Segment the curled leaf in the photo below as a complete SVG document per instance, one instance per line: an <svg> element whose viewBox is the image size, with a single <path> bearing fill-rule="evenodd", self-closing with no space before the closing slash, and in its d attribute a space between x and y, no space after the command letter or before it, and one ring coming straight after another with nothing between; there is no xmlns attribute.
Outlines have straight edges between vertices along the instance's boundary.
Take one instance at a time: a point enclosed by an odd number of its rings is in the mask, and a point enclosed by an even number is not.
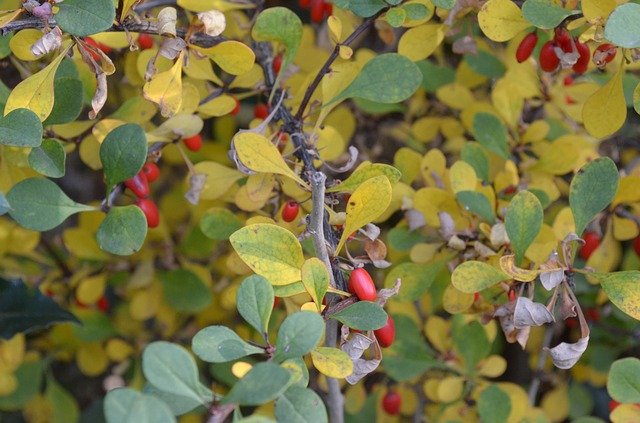
<svg viewBox="0 0 640 423"><path fill-rule="evenodd" d="M170 60L174 60L185 49L187 45L185 41L181 38L165 38L162 43L159 49L158 54ZM153 58L154 66L155 70L155 58ZM155 74L155 71L152 73Z"/></svg>
<svg viewBox="0 0 640 423"><path fill-rule="evenodd" d="M381 353L378 344L372 339L360 333L355 333L353 336L341 345L341 349L350 357L353 363L353 371L350 375L346 377L346 381L352 385L356 383L368 374L374 371L379 365L381 361ZM372 344L375 346L376 350L373 359L366 359L362 358L364 353Z"/></svg>
<svg viewBox="0 0 640 423"><path fill-rule="evenodd" d="M198 18L203 22L204 28L206 34L212 36L218 36L225 30L226 26L226 20L225 15L221 12L217 10L209 10L211 11L202 12L197 14Z"/></svg>
<svg viewBox="0 0 640 423"><path fill-rule="evenodd" d="M541 264L540 280L545 289L549 291L553 289L557 286L563 281L565 277L563 268L557 268L551 267L546 264Z"/></svg>
<svg viewBox="0 0 640 423"><path fill-rule="evenodd" d="M521 268L515 265L515 255L506 255L501 257L499 261L501 269L515 280L525 282L529 282L534 281L538 274L538 270L532 270Z"/></svg>
<svg viewBox="0 0 640 423"><path fill-rule="evenodd" d="M52 30L45 34L37 41L32 45L31 50L32 54L37 57L40 57L53 51L61 47L62 39L62 32L59 27L55 26Z"/></svg>
<svg viewBox="0 0 640 423"><path fill-rule="evenodd" d="M185 195L185 199L194 205L198 204L200 199L200 195L206 183L207 179L207 175L202 173L192 173L189 178L189 189Z"/></svg>
<svg viewBox="0 0 640 423"><path fill-rule="evenodd" d="M176 32L177 12L175 8L171 7L166 7L161 10L158 14L157 21L158 19L158 34L164 36L170 35L176 37Z"/></svg>
<svg viewBox="0 0 640 423"><path fill-rule="evenodd" d="M553 316L549 311L544 304L534 302L526 297L519 297L516 302L514 313L514 324L515 328L519 329L530 326L538 326L555 321Z"/></svg>
<svg viewBox="0 0 640 423"><path fill-rule="evenodd" d="M563 342L551 349L547 348L544 349L549 352L555 366L561 369L568 369L574 366L580 358L588 346L589 336L587 336L580 339L575 343L567 343Z"/></svg>

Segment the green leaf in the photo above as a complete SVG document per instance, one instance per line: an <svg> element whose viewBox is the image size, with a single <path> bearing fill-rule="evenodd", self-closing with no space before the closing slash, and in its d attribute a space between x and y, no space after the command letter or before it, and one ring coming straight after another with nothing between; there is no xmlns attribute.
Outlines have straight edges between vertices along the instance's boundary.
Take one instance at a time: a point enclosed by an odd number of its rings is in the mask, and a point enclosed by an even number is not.
<svg viewBox="0 0 640 423"><path fill-rule="evenodd" d="M423 373L430 368L437 367L438 363L434 356L433 352L427 345L421 332L411 318L405 315L395 314L393 317L396 330L396 337L393 344L384 350L382 364L388 376L394 380L399 381L405 381L413 379Z"/></svg>
<svg viewBox="0 0 640 423"><path fill-rule="evenodd" d="M387 53L376 56L365 64L358 75L344 91L324 105L325 106L350 98L360 98L381 103L396 103L404 100L411 96L418 88L422 81L422 75L417 65L407 58L396 53Z"/></svg>
<svg viewBox="0 0 640 423"><path fill-rule="evenodd" d="M44 295L37 289L30 289L22 281L8 281L0 278L0 338L9 339L18 333L27 333L44 328L56 323L67 322L73 322L80 323L74 315L63 309L52 299Z"/></svg>
<svg viewBox="0 0 640 423"><path fill-rule="evenodd" d="M481 324L475 320L470 323L455 327L453 333L453 339L460 354L463 358L468 372L472 374L478 362L486 357L490 353L491 344Z"/></svg>
<svg viewBox="0 0 640 423"><path fill-rule="evenodd" d="M321 398L312 390L307 388L293 385L283 395L278 398L275 404L275 415L278 422L285 423L324 423L328 422L328 418L325 406Z"/></svg>
<svg viewBox="0 0 640 423"><path fill-rule="evenodd" d="M508 159L509 156L507 147L508 143L506 128L499 118L492 114L481 112L475 115L473 121L473 132L476 139L487 149L505 159Z"/></svg>
<svg viewBox="0 0 640 423"><path fill-rule="evenodd" d="M455 71L449 67L439 66L429 60L423 60L416 63L423 75L422 86L427 92L434 93L442 86L455 82Z"/></svg>
<svg viewBox="0 0 640 423"><path fill-rule="evenodd" d="M107 216L101 224L97 233L96 238L101 249L107 252L118 255L130 255L140 250L146 237L147 231L147 222L144 214L141 209L134 205L128 206L114 207L108 212Z"/></svg>
<svg viewBox="0 0 640 423"><path fill-rule="evenodd" d="M2 192L0 192L0 216L1 216L7 213L11 208L11 207L8 201Z"/></svg>
<svg viewBox="0 0 640 423"><path fill-rule="evenodd" d="M456 194L456 199L462 206L466 210L476 214L486 221L491 224L495 223L495 216L494 207L489 202L488 198L482 193L474 191L461 191Z"/></svg>
<svg viewBox="0 0 640 423"><path fill-rule="evenodd" d="M228 209L219 207L215 207L206 211L200 221L200 230L209 238L216 240L228 240L231 235L236 231L242 228L243 224L241 220L231 211Z"/></svg>
<svg viewBox="0 0 640 423"><path fill-rule="evenodd" d="M391 27L398 28L402 26L406 19L406 11L402 8L393 8L387 12L384 16L386 20Z"/></svg>
<svg viewBox="0 0 640 423"><path fill-rule="evenodd" d="M210 326L199 331L194 337L192 341L192 350L198 357L207 362L214 363L219 363L231 361L248 355L265 353L264 349L252 345L246 342L242 339L232 330L224 326Z"/></svg>
<svg viewBox="0 0 640 423"><path fill-rule="evenodd" d="M422 4L415 3L406 4L401 6L405 11L408 18L412 20L420 20L426 18L430 11L428 7Z"/></svg>
<svg viewBox="0 0 640 423"><path fill-rule="evenodd" d="M76 313L81 325L75 325L72 329L73 336L79 340L85 342L97 342L104 341L111 337L115 336L117 332L108 316L99 310L87 309L77 309Z"/></svg>
<svg viewBox="0 0 640 423"><path fill-rule="evenodd" d="M521 191L512 199L508 207L506 215L505 224L506 231L516 256L516 264L520 265L524 257L525 252L532 243L540 231L543 221L544 213L541 203L535 195L527 191Z"/></svg>
<svg viewBox="0 0 640 423"><path fill-rule="evenodd" d="M371 178L382 175L387 177L392 185L398 182L402 176L400 171L396 168L390 165L379 163L363 162L358 166L348 178L336 186L328 188L326 192L346 192L351 193L357 189L361 184Z"/></svg>
<svg viewBox="0 0 640 423"><path fill-rule="evenodd" d="M40 146L32 149L28 157L28 161L31 168L45 176L53 178L59 178L65 176L65 168L66 154L61 143L54 139L45 139Z"/></svg>
<svg viewBox="0 0 640 423"><path fill-rule="evenodd" d="M7 57L11 54L10 43L10 41L13 35L12 33L11 33L1 36L0 37L0 59L3 59ZM0 103L0 109L0 110L4 110L4 105ZM0 102L1 103L2 103L1 99L2 97L0 94Z"/></svg>
<svg viewBox="0 0 640 423"><path fill-rule="evenodd" d="M263 277L259 275L253 275L244 279L237 291L236 297L237 309L241 316L253 327L261 334L267 334L269 322L273 308L274 300L274 291L272 285Z"/></svg>
<svg viewBox="0 0 640 423"><path fill-rule="evenodd" d="M100 158L103 166L108 188L127 179L131 178L139 172L146 161L147 157L147 143L144 131L138 124L125 124L114 129L106 136L100 147Z"/></svg>
<svg viewBox="0 0 640 423"><path fill-rule="evenodd" d="M505 274L500 270L486 263L477 261L467 261L457 266L454 270L451 276L451 283L459 290L466 293L472 293L479 292L500 282L510 279L509 275Z"/></svg>
<svg viewBox="0 0 640 423"><path fill-rule="evenodd" d="M333 314L329 315L329 317L339 321L345 325L353 329L364 330L374 330L383 327L387 321L387 314L379 304L368 301L359 301Z"/></svg>
<svg viewBox="0 0 640 423"><path fill-rule="evenodd" d="M627 357L616 361L611 365L607 382L607 390L610 396L615 400L621 403L640 403L640 359L633 357Z"/></svg>
<svg viewBox="0 0 640 423"><path fill-rule="evenodd" d="M212 292L197 275L190 271L185 269L178 269L160 273L159 276L163 286L164 296L165 302L178 311L182 312L195 313L202 311L210 305L212 301Z"/></svg>
<svg viewBox="0 0 640 423"><path fill-rule="evenodd" d="M275 296L284 298L307 292L305 288L301 281L299 281L294 283L286 285L274 285L273 287Z"/></svg>
<svg viewBox="0 0 640 423"><path fill-rule="evenodd" d="M640 271L634 270L603 274L595 273L590 275L601 283L602 288L607 295L610 301L626 314L640 321Z"/></svg>
<svg viewBox="0 0 640 423"><path fill-rule="evenodd" d="M506 68L502 62L495 56L483 50L479 50L476 54L465 54L465 60L470 67L477 73L484 76L497 79L503 76L506 71Z"/></svg>
<svg viewBox="0 0 640 423"><path fill-rule="evenodd" d="M24 361L14 373L17 380L17 388L11 394L0 396L0 410L7 411L17 411L25 407L27 403L39 394L41 387L43 374L45 366L45 360L37 361Z"/></svg>
<svg viewBox="0 0 640 423"><path fill-rule="evenodd" d="M208 389L198 380L198 370L194 359L183 346L164 341L156 341L146 346L142 356L142 367L145 377L150 383L166 392L187 397L203 405L207 404L207 398L204 394Z"/></svg>
<svg viewBox="0 0 640 423"><path fill-rule="evenodd" d="M573 419L584 416L590 415L594 408L594 399L592 396L590 391L585 384L574 381L570 385L568 391L568 399L570 408L569 417ZM608 372L610 364L606 370ZM574 419L571 423L575 423Z"/></svg>
<svg viewBox="0 0 640 423"><path fill-rule="evenodd" d="M45 397L48 400L52 407L52 417L51 422L55 423L79 422L80 413L78 404L73 395L63 388L52 376L47 378L47 383Z"/></svg>
<svg viewBox="0 0 640 423"><path fill-rule="evenodd" d="M275 41L285 46L286 51L282 61L281 72L288 66L296 55L302 39L303 29L302 23L299 17L289 9L284 7L274 7L262 11L258 16L252 29L252 37L257 41Z"/></svg>
<svg viewBox="0 0 640 423"><path fill-rule="evenodd" d="M397 279L400 278L402 282L402 287L396 298L401 301L414 301L418 300L428 291L435 280L437 275L442 271L445 265L445 261L441 260L425 263L417 263L407 262L401 263L393 267L388 273L385 279L385 287L392 287Z"/></svg>
<svg viewBox="0 0 640 423"><path fill-rule="evenodd" d="M301 269L302 277L302 282L312 299L316 304L319 312L321 311L322 301L328 289L330 276L327 268L322 261L314 257L305 261Z"/></svg>
<svg viewBox="0 0 640 423"><path fill-rule="evenodd" d="M56 78L54 81L54 107L51 113L43 123L44 126L67 123L75 121L78 117L83 107L83 86L81 81L77 78L65 77L58 78L58 72L56 72ZM64 60L62 63L68 62Z"/></svg>
<svg viewBox="0 0 640 423"><path fill-rule="evenodd" d="M174 416L179 416L190 412L196 409L203 407L200 401L196 401L191 398L167 392L151 384L147 383L144 388L143 393L150 394L162 400L170 409ZM207 388L201 392L203 398L207 398L206 402L210 403L213 399L213 393Z"/></svg>
<svg viewBox="0 0 640 423"><path fill-rule="evenodd" d="M273 400L286 390L289 385L291 378L289 371L274 363L268 362L263 362L257 364L241 379L235 384L226 397L223 398L222 403L227 404L231 403L238 404L242 406L249 406L260 405Z"/></svg>
<svg viewBox="0 0 640 423"><path fill-rule="evenodd" d="M478 143L472 142L466 142L461 151L461 159L473 167L478 177L484 181L489 181L490 166L488 157L483 148Z"/></svg>
<svg viewBox="0 0 640 423"><path fill-rule="evenodd" d="M640 20L640 4L634 3L626 3L615 8L608 18L605 27L604 35L607 40L621 47L628 48L635 48L640 47L640 28L637 24Z"/></svg>
<svg viewBox="0 0 640 423"><path fill-rule="evenodd" d="M456 2L456 0L433 0L433 4L438 7L449 10L452 9Z"/></svg>
<svg viewBox="0 0 640 423"><path fill-rule="evenodd" d="M387 6L384 0L334 0L333 2L338 8L349 10L358 16L366 18L370 17L374 15Z"/></svg>
<svg viewBox="0 0 640 423"><path fill-rule="evenodd" d="M559 25L564 19L572 14L571 10L563 8L552 0L526 0L522 6L523 16L536 27L543 29L552 29Z"/></svg>
<svg viewBox="0 0 640 423"><path fill-rule="evenodd" d="M306 354L316 347L323 335L325 327L323 318L317 313L307 311L303 311L289 315L284 321L279 329L276 344L275 360L280 362L288 358L299 357Z"/></svg>
<svg viewBox="0 0 640 423"><path fill-rule="evenodd" d="M610 204L616 193L619 181L619 175L615 164L609 157L600 157L584 165L576 174L571 182L569 196L569 201L575 222L576 233L580 236L583 232L590 221Z"/></svg>
<svg viewBox="0 0 640 423"><path fill-rule="evenodd" d="M129 388L118 388L108 392L104 401L104 412L107 423L166 423L177 422L168 406L159 399L152 395L144 394Z"/></svg>
<svg viewBox="0 0 640 423"><path fill-rule="evenodd" d="M67 0L57 4L60 10L55 16L56 21L62 30L76 36L82 37L105 31L111 27L115 18L115 8L112 0Z"/></svg>
<svg viewBox="0 0 640 423"><path fill-rule="evenodd" d="M76 213L95 210L93 207L74 202L53 182L47 179L37 178L28 178L13 186L6 198L12 208L9 212L12 218L25 228L40 231L46 231L54 228L59 225L70 216Z"/></svg>
<svg viewBox="0 0 640 423"><path fill-rule="evenodd" d="M508 394L506 393L496 385L491 385L482 391L478 399L478 413L482 421L500 423L506 423L511 411L511 400Z"/></svg>
<svg viewBox="0 0 640 423"><path fill-rule="evenodd" d="M636 113L640 114L640 83L638 83L635 88L633 92L633 106Z"/></svg>
<svg viewBox="0 0 640 423"><path fill-rule="evenodd" d="M42 141L43 131L42 124L36 114L31 110L24 108L18 108L10 112L4 117L0 116L0 145L4 145L18 147L36 147L40 145Z"/></svg>

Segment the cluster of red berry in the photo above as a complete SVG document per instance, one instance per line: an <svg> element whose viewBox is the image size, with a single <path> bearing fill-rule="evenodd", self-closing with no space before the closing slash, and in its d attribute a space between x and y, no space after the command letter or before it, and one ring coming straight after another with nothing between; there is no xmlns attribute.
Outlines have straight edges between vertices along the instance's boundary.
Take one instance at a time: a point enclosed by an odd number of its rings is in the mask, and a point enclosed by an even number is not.
<svg viewBox="0 0 640 423"><path fill-rule="evenodd" d="M153 37L151 35L142 33L138 35L137 44L141 50L146 50L152 48L154 43ZM107 55L108 55L112 52L112 48L102 43L96 41L90 37L85 37L84 40L87 44L95 48L100 50ZM95 61L99 61L100 59L99 54L89 51Z"/></svg>
<svg viewBox="0 0 640 423"><path fill-rule="evenodd" d="M140 171L133 177L124 182L125 187L131 191L137 197L136 204L143 212L147 221L148 227L153 228L157 227L159 223L159 212L157 206L154 201L148 198L150 194L150 189L149 184L157 180L160 175L160 171L157 165L152 162L147 162Z"/></svg>
<svg viewBox="0 0 640 423"><path fill-rule="evenodd" d="M311 18L312 22L317 23L322 22L325 16L330 16L332 13L332 4L323 0L299 0L298 3L301 8L310 10Z"/></svg>

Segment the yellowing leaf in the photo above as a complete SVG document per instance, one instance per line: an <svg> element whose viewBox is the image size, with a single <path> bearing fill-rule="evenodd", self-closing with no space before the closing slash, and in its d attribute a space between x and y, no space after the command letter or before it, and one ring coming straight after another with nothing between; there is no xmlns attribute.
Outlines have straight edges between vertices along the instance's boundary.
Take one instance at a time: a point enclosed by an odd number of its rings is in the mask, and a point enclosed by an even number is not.
<svg viewBox="0 0 640 423"><path fill-rule="evenodd" d="M4 110L5 115L14 110L20 108L27 108L31 110L43 121L48 117L52 110L54 105L54 79L56 71L62 60L66 55L70 47L68 46L48 65L42 70L19 83L11 92L7 100Z"/></svg>
<svg viewBox="0 0 640 423"><path fill-rule="evenodd" d="M369 179L362 183L353 193L349 199L346 209L346 218L342 235L335 252L339 252L349 236L352 233L374 220L386 210L391 201L392 193L392 188L388 178L384 175L380 175Z"/></svg>
<svg viewBox="0 0 640 423"><path fill-rule="evenodd" d="M613 218L613 235L616 240L621 241L631 240L637 237L640 232L638 225L634 220L629 219L617 216L614 213Z"/></svg>
<svg viewBox="0 0 640 423"><path fill-rule="evenodd" d="M493 378L498 377L504 373L507 367L507 362L502 356L498 355L491 355L480 362L478 368L478 373L483 376Z"/></svg>
<svg viewBox="0 0 640 423"><path fill-rule="evenodd" d="M209 117L218 117L223 116L228 114L235 108L237 104L236 99L229 95L221 95L203 104L198 107L197 111Z"/></svg>
<svg viewBox="0 0 640 423"><path fill-rule="evenodd" d="M516 266L515 263L515 255L506 255L501 257L499 261L501 270L510 276L514 279L518 281L526 282L530 282L534 280L537 276L539 272L535 270L524 269Z"/></svg>
<svg viewBox="0 0 640 423"><path fill-rule="evenodd" d="M301 268L302 283L316 305L318 311L321 310L322 305L322 301L329 285L330 277L328 270L322 261L314 257L305 261Z"/></svg>
<svg viewBox="0 0 640 423"><path fill-rule="evenodd" d="M287 285L301 280L301 268L304 262L304 258L301 245L294 234L284 228L271 224L254 224L245 227L233 233L230 237L231 244L241 259L256 273L264 277L274 285Z"/></svg>
<svg viewBox="0 0 640 423"><path fill-rule="evenodd" d="M136 3L139 0L123 0L122 3L122 9L120 17L119 17L121 22L127 16L129 12Z"/></svg>
<svg viewBox="0 0 640 423"><path fill-rule="evenodd" d="M255 54L248 45L238 41L225 41L212 47L204 49L197 49L207 56L217 64L221 69L230 74L235 75L241 75L250 71L255 63Z"/></svg>
<svg viewBox="0 0 640 423"><path fill-rule="evenodd" d="M455 193L462 191L474 191L477 183L477 177L474 168L464 161L457 161L452 166L449 172L449 177L451 186L451 190Z"/></svg>
<svg viewBox="0 0 640 423"><path fill-rule="evenodd" d="M353 363L349 356L343 351L337 348L323 347L317 347L316 349L311 351L311 356L314 367L321 373L328 377L337 378L344 378L350 375L353 371Z"/></svg>
<svg viewBox="0 0 640 423"><path fill-rule="evenodd" d="M624 66L621 65L613 77L603 86L590 97L586 101L583 108L582 114L584 125L588 132L596 138L604 138L614 133L621 128L626 119L627 113L627 109L623 89L622 77L624 73Z"/></svg>
<svg viewBox="0 0 640 423"><path fill-rule="evenodd" d="M628 175L620 178L618 189L614 198L611 204L612 208L620 204L625 203L632 203L640 201L640 176L634 175Z"/></svg>
<svg viewBox="0 0 640 423"><path fill-rule="evenodd" d="M603 273L610 272L616 268L622 257L622 248L619 242L613 238L612 221L609 221L604 235L599 245L593 253L589 257L585 265L596 270L595 271ZM592 277L586 277L591 283Z"/></svg>
<svg viewBox="0 0 640 423"><path fill-rule="evenodd" d="M101 344L96 342L81 345L76 354L76 362L81 372L87 376L97 376L105 371L109 363L108 358Z"/></svg>
<svg viewBox="0 0 640 423"><path fill-rule="evenodd" d="M475 100L470 90L466 87L457 83L452 83L440 87L436 92L437 98L448 106L455 109L462 110L469 104L471 104Z"/></svg>
<svg viewBox="0 0 640 423"><path fill-rule="evenodd" d="M240 161L248 168L257 172L279 174L290 178L302 185L306 187L306 183L297 175L292 171L282 157L276 146L263 136L254 132L240 132L234 137L233 142Z"/></svg>
<svg viewBox="0 0 640 423"><path fill-rule="evenodd" d="M9 41L9 47L14 55L21 60L32 61L39 59L31 51L32 45L43 36L43 32L41 30L33 29L26 29L16 33Z"/></svg>
<svg viewBox="0 0 640 423"><path fill-rule="evenodd" d="M459 290L452 285L448 285L444 292L442 300L442 305L444 310L451 314L456 314L464 312L470 308L474 301L474 295L469 293L465 293Z"/></svg>
<svg viewBox="0 0 640 423"><path fill-rule="evenodd" d="M433 24L429 23L427 24L418 26L410 29L405 32L400 39L398 46L398 53L405 56L413 61L418 61L427 58L434 52L444 39L446 30L446 26L441 24Z"/></svg>
<svg viewBox="0 0 640 423"><path fill-rule="evenodd" d="M617 4L615 0L581 0L581 7L585 18L591 22L596 23L602 25L606 19L616 6Z"/></svg>
<svg viewBox="0 0 640 423"><path fill-rule="evenodd" d="M494 41L507 41L516 36L517 34L531 26L531 25L524 17L521 10L515 3L510 0L488 0L482 7L478 14L478 20L480 27L487 37Z"/></svg>
<svg viewBox="0 0 640 423"><path fill-rule="evenodd" d="M118 338L111 338L107 343L105 347L106 353L110 360L120 362L124 360L130 356L134 351L133 347L123 340Z"/></svg>
<svg viewBox="0 0 640 423"><path fill-rule="evenodd" d="M478 261L467 261L457 266L454 270L451 276L451 283L458 289L463 292L470 293L478 292L490 287L502 281L510 279L509 275L486 263Z"/></svg>
<svg viewBox="0 0 640 423"><path fill-rule="evenodd" d="M545 411L545 415L553 422L560 422L565 420L569 414L569 397L566 385L561 385L545 394L541 401L540 407Z"/></svg>
<svg viewBox="0 0 640 423"><path fill-rule="evenodd" d="M465 379L463 377L455 376L449 376L440 381L440 383L437 389L437 396L440 402L447 403L454 401L461 397L463 392Z"/></svg>
<svg viewBox="0 0 640 423"><path fill-rule="evenodd" d="M81 304L90 305L95 303L103 296L106 283L106 274L99 274L95 276L84 278L80 283L76 291L76 298Z"/></svg>
<svg viewBox="0 0 640 423"><path fill-rule="evenodd" d="M157 74L148 82L144 85L143 92L145 98L159 105L162 116L167 117L173 116L180 110L182 102L182 65L184 57L184 52L179 55L174 65L168 70Z"/></svg>
<svg viewBox="0 0 640 423"><path fill-rule="evenodd" d="M204 161L198 163L194 166L196 173L206 174L207 178L204 187L201 193L201 199L215 199L221 197L235 182L243 177L243 174L236 170L212 161Z"/></svg>

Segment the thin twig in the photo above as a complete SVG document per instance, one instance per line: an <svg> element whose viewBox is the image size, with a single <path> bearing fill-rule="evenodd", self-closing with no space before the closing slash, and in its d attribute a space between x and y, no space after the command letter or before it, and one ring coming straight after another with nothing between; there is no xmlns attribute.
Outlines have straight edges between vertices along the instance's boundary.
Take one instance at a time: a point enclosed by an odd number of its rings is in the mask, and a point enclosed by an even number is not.
<svg viewBox="0 0 640 423"><path fill-rule="evenodd" d="M62 271L63 276L67 278L72 276L74 274L69 267L66 262L60 254L50 242L49 240L44 237L41 237L41 242L43 246L47 251L60 270Z"/></svg>
<svg viewBox="0 0 640 423"><path fill-rule="evenodd" d="M539 353L536 367L528 393L529 402L531 406L535 406L537 396L541 383L544 368L547 358L548 352L547 352L553 338L555 327L554 323L549 325L545 326L545 332L542 346Z"/></svg>
<svg viewBox="0 0 640 423"><path fill-rule="evenodd" d="M322 172L314 171L309 179L312 190L312 210L310 216L310 221L309 230L312 235L316 256L324 263L328 270L332 269L327 248L327 245L324 234L324 216L325 212L324 208L326 175ZM333 272L329 272L330 276L330 287L336 288Z"/></svg>

